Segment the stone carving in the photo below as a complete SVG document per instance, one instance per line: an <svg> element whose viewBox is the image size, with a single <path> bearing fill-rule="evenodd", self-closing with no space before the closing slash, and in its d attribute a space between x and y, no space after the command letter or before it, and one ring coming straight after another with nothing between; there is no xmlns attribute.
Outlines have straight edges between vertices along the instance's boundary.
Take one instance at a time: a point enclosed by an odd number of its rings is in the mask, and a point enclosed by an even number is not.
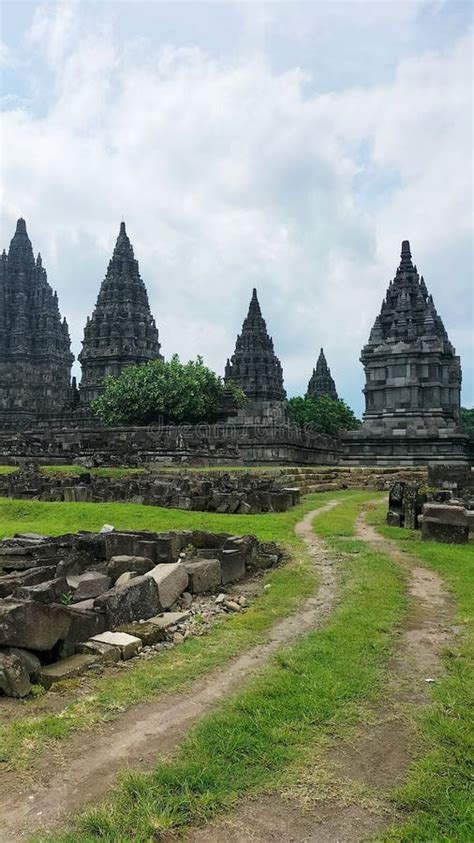
<svg viewBox="0 0 474 843"><path fill-rule="evenodd" d="M306 395L316 398L325 395L336 400L338 399L335 383L333 379L324 354L323 348L321 348L316 367L313 371L310 381L309 381Z"/></svg>
<svg viewBox="0 0 474 843"><path fill-rule="evenodd" d="M15 424L66 409L72 402L70 373L74 358L71 352L68 326L65 319L61 320L57 295L50 286L39 254L35 260L25 221L20 218L7 255L3 252L0 258L0 422Z"/></svg>
<svg viewBox="0 0 474 843"><path fill-rule="evenodd" d="M140 276L138 262L135 258L132 246L126 232L125 223L122 222L114 251L101 287L92 317L88 318L84 333L83 348L79 356L82 368L82 377L80 387L80 401L86 404L100 395L103 380L108 374L116 378L127 366L143 363L153 359L161 359L159 337L155 322L150 310L145 284Z"/></svg>

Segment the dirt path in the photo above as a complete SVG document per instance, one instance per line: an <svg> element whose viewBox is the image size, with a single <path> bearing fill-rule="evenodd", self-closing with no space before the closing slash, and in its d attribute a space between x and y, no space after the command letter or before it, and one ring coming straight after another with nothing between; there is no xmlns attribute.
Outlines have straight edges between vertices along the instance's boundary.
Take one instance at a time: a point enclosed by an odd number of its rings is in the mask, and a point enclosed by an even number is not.
<svg viewBox="0 0 474 843"><path fill-rule="evenodd" d="M452 637L452 601L437 573L420 566L417 560L400 551L395 543L382 537L366 524L363 515L357 521L357 536L389 556L407 571L411 609L401 632L395 653L389 664L383 703L371 710L367 721L348 742L338 741L323 759L323 768L313 770L289 793L271 795L243 802L232 816L210 826L193 830L185 838L187 843L247 843L277 843L358 843L396 818L386 794L396 785L402 782L414 752L410 723L407 712L428 702L430 680L434 680L441 670L440 654Z"/></svg>
<svg viewBox="0 0 474 843"><path fill-rule="evenodd" d="M97 801L107 793L119 772L127 768L147 769L155 765L158 755L165 755L174 749L189 728L238 686L267 662L275 651L305 633L322 625L334 606L337 595L337 575L334 561L328 558L326 550L311 528L315 517L337 505L338 501L331 501L327 505L308 513L294 530L305 542L320 579L320 586L316 596L307 599L296 613L278 622L270 631L267 643L254 648L228 663L224 668L193 684L185 695L169 695L156 702L137 705L126 711L120 719L104 725L99 732L79 734L59 748L58 755L48 757L35 773L35 786L29 789L13 778L9 781L3 780L0 795L1 843L10 843L26 839L37 828L51 829L66 822L67 818L89 803Z"/></svg>

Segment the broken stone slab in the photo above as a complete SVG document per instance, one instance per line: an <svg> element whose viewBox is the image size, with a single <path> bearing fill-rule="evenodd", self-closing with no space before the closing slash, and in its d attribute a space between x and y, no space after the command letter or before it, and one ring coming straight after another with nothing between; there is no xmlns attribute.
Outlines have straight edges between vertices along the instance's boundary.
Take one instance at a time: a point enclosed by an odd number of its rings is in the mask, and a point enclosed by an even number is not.
<svg viewBox="0 0 474 843"><path fill-rule="evenodd" d="M124 585L115 586L95 599L93 607L104 615L108 627L112 628L126 624L136 620L149 618L165 607L160 603L159 590L155 581L152 577L147 575L136 577Z"/></svg>
<svg viewBox="0 0 474 843"><path fill-rule="evenodd" d="M10 646L40 651L50 651L57 642L67 636L71 623L71 617L68 608L53 604L46 604L34 601L23 601L10 599L0 600L0 647Z"/></svg>
<svg viewBox="0 0 474 843"><path fill-rule="evenodd" d="M65 556L57 565L56 570L56 576L66 576L66 577L79 575L84 572L86 568L90 566L93 559L91 556L82 551L72 551Z"/></svg>
<svg viewBox="0 0 474 843"><path fill-rule="evenodd" d="M122 659L127 660L137 653L142 647L142 641L136 637L123 632L111 631L106 631L92 638L93 641L99 642L119 649Z"/></svg>
<svg viewBox="0 0 474 843"><path fill-rule="evenodd" d="M386 521L387 525L392 526L401 527L402 525L403 517L401 512L397 512L392 510L387 511Z"/></svg>
<svg viewBox="0 0 474 843"><path fill-rule="evenodd" d="M36 567L23 571L18 571L13 573L0 576L0 598L4 598L14 593L17 588L34 585L45 581L51 579L51 568L48 566Z"/></svg>
<svg viewBox="0 0 474 843"><path fill-rule="evenodd" d="M134 572L138 575L142 575L151 570L155 566L151 558L140 556L121 555L112 557L107 564L107 573L114 581L125 572Z"/></svg>
<svg viewBox="0 0 474 843"><path fill-rule="evenodd" d="M164 632L171 627L183 622L190 617L190 611L184 611L182 612L164 612L156 616L149 619L148 623L153 625Z"/></svg>
<svg viewBox="0 0 474 843"><path fill-rule="evenodd" d="M172 606L176 601L182 592L186 590L188 583L188 575L184 565L179 563L166 563L155 566L146 576L157 585L160 609L166 609ZM146 615L145 617L150 617L150 615Z"/></svg>
<svg viewBox="0 0 474 843"><path fill-rule="evenodd" d="M234 549L224 550L221 551L221 583L224 585L239 580L245 576L245 555L240 549L232 550Z"/></svg>
<svg viewBox="0 0 474 843"><path fill-rule="evenodd" d="M441 522L447 524L465 526L468 524L467 513L464 507L441 504L434 504L428 503L423 508L423 518L435 518Z"/></svg>
<svg viewBox="0 0 474 843"><path fill-rule="evenodd" d="M74 590L74 601L77 602L97 597L102 593L110 588L111 584L111 578L104 574L93 571L86 571L84 573L67 577L68 586Z"/></svg>
<svg viewBox="0 0 474 843"><path fill-rule="evenodd" d="M31 690L31 684L28 672L19 657L13 654L0 653L0 692L9 697L20 698L27 696Z"/></svg>
<svg viewBox="0 0 474 843"><path fill-rule="evenodd" d="M92 639L90 639L78 645L77 652L88 655L92 655L105 664L116 663L121 659L121 652L119 647Z"/></svg>
<svg viewBox="0 0 474 843"><path fill-rule="evenodd" d="M221 583L221 565L219 559L202 559L194 560L192 559L183 563L188 574L189 580L189 590L195 594L211 592L217 589Z"/></svg>
<svg viewBox="0 0 474 843"><path fill-rule="evenodd" d="M41 582L35 585L23 586L17 589L14 594L14 597L27 600L32 600L44 603L51 603L60 602L69 589L67 581L65 577L60 577Z"/></svg>
<svg viewBox="0 0 474 843"><path fill-rule="evenodd" d="M140 639L145 646L151 646L162 641L165 637L164 630L149 620L141 622L136 622L124 625L115 630L118 632L122 632Z"/></svg>
<svg viewBox="0 0 474 843"><path fill-rule="evenodd" d="M39 681L41 685L47 689L55 682L74 678L88 671L91 666L97 663L97 659L95 656L83 654L75 654L56 662L42 667L39 676Z"/></svg>

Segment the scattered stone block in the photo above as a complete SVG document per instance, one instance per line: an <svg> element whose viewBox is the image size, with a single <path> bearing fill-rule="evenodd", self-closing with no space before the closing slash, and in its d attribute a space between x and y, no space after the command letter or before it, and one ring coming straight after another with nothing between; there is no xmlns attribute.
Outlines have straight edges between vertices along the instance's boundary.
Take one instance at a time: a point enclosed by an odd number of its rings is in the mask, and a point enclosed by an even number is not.
<svg viewBox="0 0 474 843"><path fill-rule="evenodd" d="M161 609L166 609L173 605L181 594L187 588L188 582L188 575L184 565L181 563L160 564L153 568L146 576L156 584L158 591L159 603ZM150 615L146 615L145 617L150 617Z"/></svg>
<svg viewBox="0 0 474 843"><path fill-rule="evenodd" d="M91 666L97 662L97 658L95 656L83 654L75 654L56 662L42 667L39 676L39 682L47 689L55 682L74 678L86 672Z"/></svg>
<svg viewBox="0 0 474 843"><path fill-rule="evenodd" d="M469 520L465 509L459 506L452 506L440 504L427 504L424 508L421 521L422 531L422 539L455 544L463 544L468 542L469 538Z"/></svg>
<svg viewBox="0 0 474 843"><path fill-rule="evenodd" d="M84 573L67 577L67 584L74 592L74 601L77 602L97 597L102 593L110 588L111 584L111 578L104 574L94 571L86 571Z"/></svg>
<svg viewBox="0 0 474 843"><path fill-rule="evenodd" d="M191 592L195 594L208 592L212 592L220 586L221 582L221 565L219 559L200 559L198 560L191 560L184 563L189 579L189 588Z"/></svg>
<svg viewBox="0 0 474 843"><path fill-rule="evenodd" d="M40 651L50 651L58 641L66 637L71 624L71 617L69 609L55 604L45 604L34 601L0 600L0 647L10 646Z"/></svg>
<svg viewBox="0 0 474 843"><path fill-rule="evenodd" d="M30 678L34 677L38 674L41 667L40 661L36 654L28 650L14 647L6 647L0 653L0 655L13 655L19 659L25 668Z"/></svg>
<svg viewBox="0 0 474 843"><path fill-rule="evenodd" d="M115 580L124 573L129 572L134 572L138 575L142 575L151 570L155 566L151 558L140 556L121 555L112 557L107 564L107 573L111 578Z"/></svg>
<svg viewBox="0 0 474 843"><path fill-rule="evenodd" d="M48 566L32 568L24 571L18 571L10 574L6 574L0 577L0 598L4 598L9 596L15 592L17 588L35 585L45 581L51 579L51 568Z"/></svg>
<svg viewBox="0 0 474 843"><path fill-rule="evenodd" d="M83 654L95 656L97 659L106 664L115 663L121 659L121 652L119 647L115 646L99 641L92 639L90 639L78 645L77 651Z"/></svg>
<svg viewBox="0 0 474 843"><path fill-rule="evenodd" d="M0 692L7 696L18 698L26 697L30 692L31 684L29 674L22 660L15 654L0 653Z"/></svg>
<svg viewBox="0 0 474 843"><path fill-rule="evenodd" d="M389 510L386 517L386 523L390 526L402 527L403 516L401 512L396 512L392 510Z"/></svg>
<svg viewBox="0 0 474 843"><path fill-rule="evenodd" d="M19 599L32 600L44 603L52 603L61 601L63 595L68 592L68 584L66 578L61 577L38 583L37 585L23 586L16 590L14 596Z"/></svg>
<svg viewBox="0 0 474 843"><path fill-rule="evenodd" d="M171 627L177 625L190 617L190 611L184 611L182 612L165 612L149 619L148 623L153 625L160 630L164 632Z"/></svg>
<svg viewBox="0 0 474 843"><path fill-rule="evenodd" d="M221 581L223 585L240 580L245 574L245 555L241 550L237 549L221 550Z"/></svg>
<svg viewBox="0 0 474 843"><path fill-rule="evenodd" d="M111 628L123 625L139 619L146 619L154 615L164 607L160 601L159 589L154 578L149 575L138 576L122 586L116 586L96 598L94 602L94 608L103 614L106 620L106 625Z"/></svg>
<svg viewBox="0 0 474 843"><path fill-rule="evenodd" d="M124 625L115 630L118 632L122 632L140 639L144 646L151 646L163 640L165 636L164 637L164 630L149 620L142 622L137 622Z"/></svg>
<svg viewBox="0 0 474 843"><path fill-rule="evenodd" d="M55 653L58 658L64 658L68 657L76 652L78 644L103 631L106 627L106 622L104 616L100 613L94 610L87 610L78 608L79 603L74 605L66 607L70 620L69 628L67 634L58 643L55 649Z"/></svg>
<svg viewBox="0 0 474 843"><path fill-rule="evenodd" d="M137 653L142 647L142 641L136 637L123 632L111 631L106 631L97 636L94 636L92 640L101 643L111 646L117 647L120 651L122 659L127 660Z"/></svg>
<svg viewBox="0 0 474 843"><path fill-rule="evenodd" d="M190 542L195 548L210 549L222 548L228 538L230 538L230 534L226 533L216 534L200 530L196 530L191 533Z"/></svg>

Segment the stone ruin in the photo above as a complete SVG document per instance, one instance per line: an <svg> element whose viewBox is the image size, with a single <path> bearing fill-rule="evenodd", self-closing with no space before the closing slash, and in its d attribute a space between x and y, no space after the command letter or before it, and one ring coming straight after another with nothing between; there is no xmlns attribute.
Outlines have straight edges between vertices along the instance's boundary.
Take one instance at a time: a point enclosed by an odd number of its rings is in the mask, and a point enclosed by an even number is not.
<svg viewBox="0 0 474 843"><path fill-rule="evenodd" d="M389 498L389 507L386 520L389 525L413 530L421 528L422 539L456 544L469 542L469 532L474 529L474 475L470 466L428 466L428 484L416 484L404 482L395 482L390 489Z"/></svg>
<svg viewBox="0 0 474 843"><path fill-rule="evenodd" d="M287 488L278 475L264 475L241 472L231 474L227 472L200 473L146 471L142 473L115 477L105 477L85 472L78 476L62 473L52 474L41 472L36 464L28 464L23 468L10 474L0 475L0 495L20 499L25 498L45 501L92 502L124 501L149 505L187 510L237 514L256 514L264 512L284 512L301 500L299 488Z"/></svg>
<svg viewBox="0 0 474 843"><path fill-rule="evenodd" d="M226 597L226 590L247 575L278 564L282 554L275 542L261 543L252 535L238 537L225 533L216 534L199 530L172 532L120 532L106 526L98 533L84 532L53 537L24 533L3 540L0 545L0 691L9 696L24 697L31 691L32 682L48 688L54 681L78 675L102 664L129 658L144 647L156 644L188 616L182 608L191 605L194 596L219 592L218 601L231 610L240 608Z"/></svg>

